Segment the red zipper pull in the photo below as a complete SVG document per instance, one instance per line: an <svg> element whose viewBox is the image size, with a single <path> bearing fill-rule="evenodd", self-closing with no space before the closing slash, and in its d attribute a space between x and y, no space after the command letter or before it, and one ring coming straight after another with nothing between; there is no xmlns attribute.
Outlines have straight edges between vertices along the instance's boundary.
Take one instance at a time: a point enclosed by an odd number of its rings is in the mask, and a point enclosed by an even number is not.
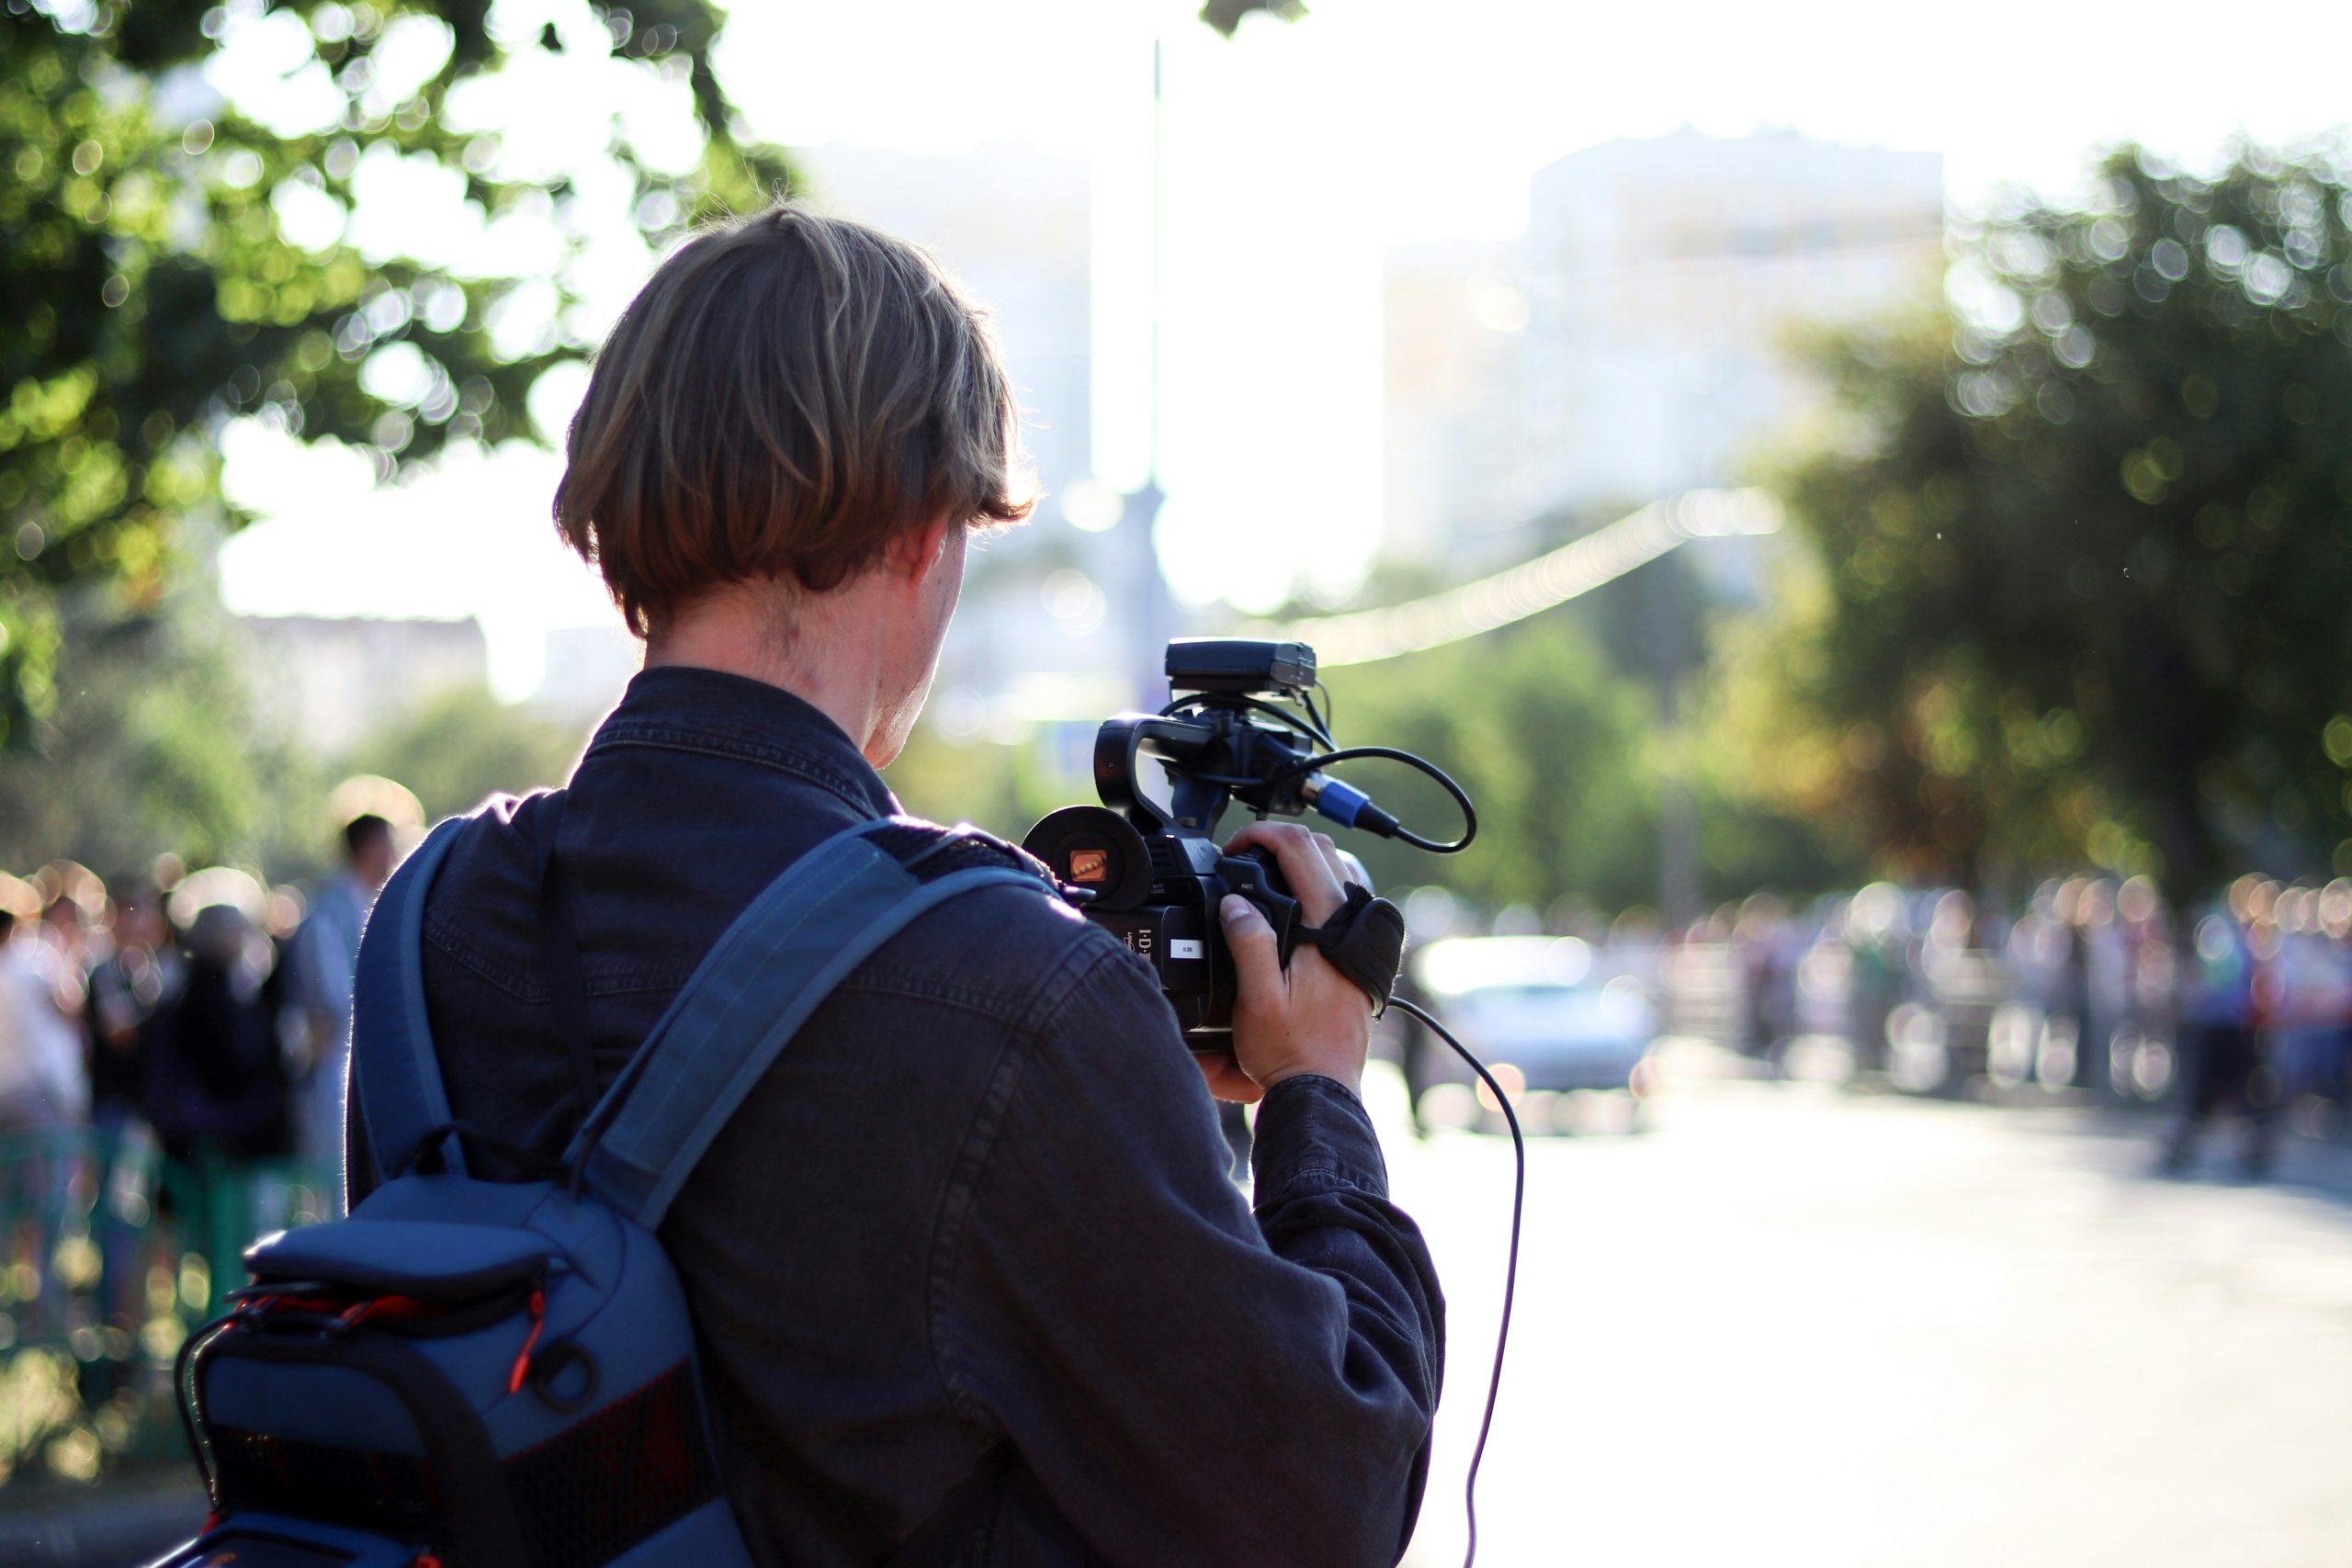
<svg viewBox="0 0 2352 1568"><path fill-rule="evenodd" d="M520 1392L527 1375L532 1355L544 1326L545 1297L543 1289L534 1289L528 1302L532 1322L530 1331L513 1366L506 1392L511 1395Z"/></svg>

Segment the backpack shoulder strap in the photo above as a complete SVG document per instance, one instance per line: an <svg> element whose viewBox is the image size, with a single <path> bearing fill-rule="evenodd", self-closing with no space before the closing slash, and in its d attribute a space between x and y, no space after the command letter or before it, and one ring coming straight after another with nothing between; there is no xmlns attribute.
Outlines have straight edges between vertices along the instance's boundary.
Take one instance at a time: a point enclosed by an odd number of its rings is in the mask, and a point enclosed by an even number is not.
<svg viewBox="0 0 2352 1568"><path fill-rule="evenodd" d="M779 874L724 932L582 1126L565 1156L596 1195L648 1229L656 1228L700 1157L806 1019L855 966L919 915L960 894L989 886L1051 887L1020 852L973 829L944 829L896 818L858 824L823 841Z"/></svg>
<svg viewBox="0 0 2352 1568"><path fill-rule="evenodd" d="M428 1132L449 1122L451 1113L434 1053L426 1012L422 958L424 911L431 884L456 839L473 819L461 817L446 819L385 883L368 918L354 973L351 1075L378 1179L409 1161ZM463 1171L463 1153L453 1142L447 1152L451 1170Z"/></svg>

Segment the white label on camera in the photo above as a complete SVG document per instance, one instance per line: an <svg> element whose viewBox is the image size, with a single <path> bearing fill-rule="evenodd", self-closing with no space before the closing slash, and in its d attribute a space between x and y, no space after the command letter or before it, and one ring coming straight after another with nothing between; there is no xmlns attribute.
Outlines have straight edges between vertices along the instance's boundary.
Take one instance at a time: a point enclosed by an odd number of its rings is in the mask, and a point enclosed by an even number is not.
<svg viewBox="0 0 2352 1568"><path fill-rule="evenodd" d="M1205 957L1205 946L1203 941L1195 939L1171 939L1168 942L1168 955L1172 960L1200 960Z"/></svg>

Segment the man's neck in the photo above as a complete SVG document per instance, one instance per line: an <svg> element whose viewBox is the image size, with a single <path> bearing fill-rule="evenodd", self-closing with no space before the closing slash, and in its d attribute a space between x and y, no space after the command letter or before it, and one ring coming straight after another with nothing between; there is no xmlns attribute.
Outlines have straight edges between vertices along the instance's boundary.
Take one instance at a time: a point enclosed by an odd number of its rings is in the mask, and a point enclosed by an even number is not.
<svg viewBox="0 0 2352 1568"><path fill-rule="evenodd" d="M773 590L757 584L730 585L678 612L648 645L646 668L682 667L710 669L763 682L799 696L831 718L862 750L866 748L878 720L879 619L851 601L858 594L854 581L839 593L800 596L786 607Z"/></svg>

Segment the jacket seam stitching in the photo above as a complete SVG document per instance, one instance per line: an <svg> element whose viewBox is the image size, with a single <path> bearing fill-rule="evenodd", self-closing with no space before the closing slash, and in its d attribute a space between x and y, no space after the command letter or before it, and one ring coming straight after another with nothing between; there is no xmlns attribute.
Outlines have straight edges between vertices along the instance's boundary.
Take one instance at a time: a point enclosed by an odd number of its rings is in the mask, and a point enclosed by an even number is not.
<svg viewBox="0 0 2352 1568"><path fill-rule="evenodd" d="M433 946L448 959L519 999L533 999L520 969L484 956L454 942L451 923L445 915L427 910L423 932Z"/></svg>
<svg viewBox="0 0 2352 1568"><path fill-rule="evenodd" d="M692 732L665 729L631 729L601 734L583 754L583 759L603 750L632 747L716 756L754 763L822 787L866 817L876 809L854 781L830 769L812 764L795 755L752 742Z"/></svg>
<svg viewBox="0 0 2352 1568"><path fill-rule="evenodd" d="M437 952L507 994L526 1003L543 1003L552 995L552 987L531 978L529 971L483 955L457 941L456 923L438 912L427 912L424 934ZM591 971L585 977L587 993L593 997L606 997L642 991L681 988L691 974L691 969L633 967L622 969Z"/></svg>
<svg viewBox="0 0 2352 1568"><path fill-rule="evenodd" d="M1385 1194L1367 1185L1358 1175L1332 1162L1306 1163L1282 1172L1267 1184L1269 1190L1253 1204L1253 1210L1262 1213L1296 1199L1322 1195L1318 1190L1298 1191L1303 1185L1320 1184L1322 1192L1334 1189L1385 1200Z"/></svg>
<svg viewBox="0 0 2352 1568"><path fill-rule="evenodd" d="M915 978L911 976L861 977L854 974L835 987L837 993L852 993L930 1001L951 1006L1005 1025L1019 1027L1026 1014L1023 1008L1003 996L945 981Z"/></svg>

